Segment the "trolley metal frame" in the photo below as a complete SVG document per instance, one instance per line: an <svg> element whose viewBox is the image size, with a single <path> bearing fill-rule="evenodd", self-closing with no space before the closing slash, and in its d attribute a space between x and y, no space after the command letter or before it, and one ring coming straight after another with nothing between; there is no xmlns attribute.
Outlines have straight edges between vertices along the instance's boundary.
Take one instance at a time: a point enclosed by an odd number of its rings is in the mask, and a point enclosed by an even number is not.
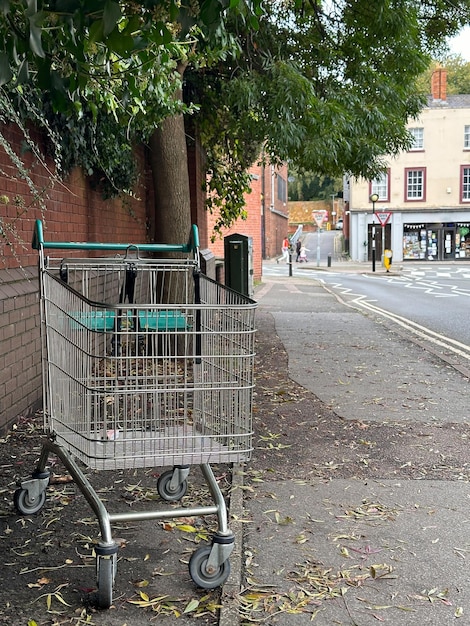
<svg viewBox="0 0 470 626"><path fill-rule="evenodd" d="M225 501L209 463L248 461L252 451L252 404L254 349L254 301L208 278L200 273L198 231L194 225L188 244L118 244L45 242L41 220L37 221L32 247L38 250L41 299L41 323L45 438L37 466L30 479L22 481L13 499L19 514L36 514L44 504L49 481L48 460L51 453L61 460L97 517L101 539L96 547L97 603L102 609L111 606L119 545L112 539L112 523L193 516L217 515L218 527L210 546L199 547L189 560L191 579L202 588L215 588L224 583L230 572L229 558L234 546L234 536L229 528ZM174 502L185 496L191 464L199 464L213 501L212 505L160 510L109 512L84 473L82 466L102 470L173 465L173 469L162 473L156 485L161 498ZM48 258L46 250L72 250L71 257ZM77 258L79 250L101 254L97 257Z"/></svg>

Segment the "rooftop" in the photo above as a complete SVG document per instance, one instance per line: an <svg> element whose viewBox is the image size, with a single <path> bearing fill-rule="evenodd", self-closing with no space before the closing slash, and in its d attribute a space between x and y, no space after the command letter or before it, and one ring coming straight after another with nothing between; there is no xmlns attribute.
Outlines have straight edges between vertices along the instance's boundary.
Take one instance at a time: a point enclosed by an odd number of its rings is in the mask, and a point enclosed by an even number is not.
<svg viewBox="0 0 470 626"><path fill-rule="evenodd" d="M429 95L428 98L427 106L431 108L445 107L446 108L470 108L470 94L457 94L455 95L447 95L445 99L433 99L432 95Z"/></svg>

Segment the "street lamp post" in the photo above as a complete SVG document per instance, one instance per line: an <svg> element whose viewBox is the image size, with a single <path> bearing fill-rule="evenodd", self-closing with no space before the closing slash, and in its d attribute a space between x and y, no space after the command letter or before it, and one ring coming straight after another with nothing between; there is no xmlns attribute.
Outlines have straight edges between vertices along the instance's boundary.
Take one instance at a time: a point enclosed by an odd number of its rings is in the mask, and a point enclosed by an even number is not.
<svg viewBox="0 0 470 626"><path fill-rule="evenodd" d="M378 194L374 193L370 195L369 200L372 202L373 210L372 237L372 271L375 272L376 266L376 244L375 233L375 204L379 198Z"/></svg>

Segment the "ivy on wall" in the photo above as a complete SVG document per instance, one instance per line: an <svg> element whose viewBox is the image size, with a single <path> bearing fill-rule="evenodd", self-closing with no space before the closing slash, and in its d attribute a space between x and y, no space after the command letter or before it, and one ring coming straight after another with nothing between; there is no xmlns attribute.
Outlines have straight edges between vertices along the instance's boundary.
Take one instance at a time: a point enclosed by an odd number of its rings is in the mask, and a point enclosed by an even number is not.
<svg viewBox="0 0 470 626"><path fill-rule="evenodd" d="M69 174L75 166L82 168L89 178L93 187L101 193L105 200L122 194L130 193L136 182L138 173L131 145L126 130L113 115L89 102L81 102L66 113L54 112L51 102L46 94L36 98L38 113L31 114L31 108L22 111L24 116L47 130L48 153L54 158L57 170L63 176ZM29 93L28 103L35 102Z"/></svg>

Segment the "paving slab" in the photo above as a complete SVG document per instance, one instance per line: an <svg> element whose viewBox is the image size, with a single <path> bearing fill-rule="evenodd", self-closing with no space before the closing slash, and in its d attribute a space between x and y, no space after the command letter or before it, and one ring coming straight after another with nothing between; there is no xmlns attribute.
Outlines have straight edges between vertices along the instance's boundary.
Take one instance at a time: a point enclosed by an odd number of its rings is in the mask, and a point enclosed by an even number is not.
<svg viewBox="0 0 470 626"><path fill-rule="evenodd" d="M337 480L306 483L288 481L266 483L247 504L253 519L246 533L245 552L253 554L248 567L254 590L265 594L269 623L291 626L314 623L318 626L345 625L371 626L383 622L396 626L453 624L460 616L464 624L470 620L470 599L468 573L470 514L468 485L443 481L375 481Z"/></svg>

